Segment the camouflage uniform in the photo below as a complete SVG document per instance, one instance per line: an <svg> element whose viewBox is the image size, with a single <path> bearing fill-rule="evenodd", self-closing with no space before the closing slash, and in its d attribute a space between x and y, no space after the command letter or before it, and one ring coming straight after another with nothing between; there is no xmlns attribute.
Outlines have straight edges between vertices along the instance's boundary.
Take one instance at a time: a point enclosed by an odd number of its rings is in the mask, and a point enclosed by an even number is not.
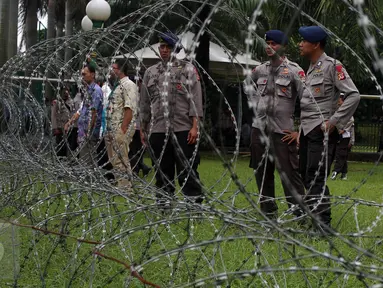
<svg viewBox="0 0 383 288"><path fill-rule="evenodd" d="M124 77L113 91L109 97L109 103L107 109L107 133L106 142L109 160L110 160L114 168L120 171L120 173L131 175L131 167L129 161L129 145L135 131L135 121L137 113L138 95L137 87L135 83L131 81L128 77ZM126 133L122 132L121 127L123 122L124 114L126 107L132 110L133 117ZM118 186L131 188L131 182L125 176L118 179Z"/></svg>
<svg viewBox="0 0 383 288"><path fill-rule="evenodd" d="M191 63L177 60L172 63L170 72L165 83L165 76L166 68L162 62L150 67L145 73L140 93L140 114L142 125L141 127L149 127L149 123L152 122L150 141L150 145L152 149L152 156L153 166L156 164L159 169L156 174L156 186L165 190L168 195L173 195L175 190L174 176L177 167L178 181L185 195L195 197L198 202L202 202L201 193L201 187L199 183L199 176L197 169L199 162L199 157L198 152L190 168L188 162L193 156L195 149L195 144L189 145L187 140L188 134L193 125L193 117L202 117L203 113L201 84L197 70ZM163 93L167 92L168 108L168 123L165 122L164 99ZM168 141L164 147L165 135L167 125L171 134ZM163 147L165 149L161 163L156 163L162 153ZM156 197L161 198L160 193ZM150 131L143 131L147 133Z"/></svg>

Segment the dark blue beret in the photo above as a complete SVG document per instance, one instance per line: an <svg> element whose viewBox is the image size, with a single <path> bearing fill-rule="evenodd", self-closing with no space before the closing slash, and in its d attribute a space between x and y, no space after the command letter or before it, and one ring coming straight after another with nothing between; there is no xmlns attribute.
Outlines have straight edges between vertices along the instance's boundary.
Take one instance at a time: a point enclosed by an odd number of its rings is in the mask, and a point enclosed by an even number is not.
<svg viewBox="0 0 383 288"><path fill-rule="evenodd" d="M159 35L159 39L160 43L167 43L169 46L174 47L178 41L179 39L176 35L170 32L165 32L167 33L160 33Z"/></svg>
<svg viewBox="0 0 383 288"><path fill-rule="evenodd" d="M275 43L283 45L287 45L288 43L288 37L282 31L278 30L270 30L266 32L265 36L265 40L268 41L274 41Z"/></svg>
<svg viewBox="0 0 383 288"><path fill-rule="evenodd" d="M299 33L303 38L305 40L309 42L314 43L319 42L325 39L328 35L321 27L317 26L304 26L299 28Z"/></svg>

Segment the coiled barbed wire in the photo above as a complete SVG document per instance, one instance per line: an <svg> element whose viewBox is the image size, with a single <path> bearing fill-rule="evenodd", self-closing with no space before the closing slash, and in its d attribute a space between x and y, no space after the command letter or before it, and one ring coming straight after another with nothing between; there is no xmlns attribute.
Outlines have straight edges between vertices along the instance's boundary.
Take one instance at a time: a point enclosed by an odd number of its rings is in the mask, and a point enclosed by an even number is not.
<svg viewBox="0 0 383 288"><path fill-rule="evenodd" d="M8 61L0 70L2 118L0 141L1 170L0 218L4 225L0 226L0 242L6 249L8 275L0 280L1 286L42 287L60 286L77 287L275 287L383 287L381 246L383 206L381 196L379 159L375 166L366 166L368 170L355 187L344 184L346 193L335 193L331 198L334 211L334 229L326 237L297 224L291 209L286 209L275 222L267 218L258 208L259 192L255 187L254 173L264 173L259 169L251 171L239 156L240 135L243 111L234 112L220 85L195 61L196 49L203 34L208 33L212 42L218 43L226 54L236 75L236 82L240 85L251 73L251 51L254 44L265 45L262 35L258 35L256 22L266 1L260 1L248 24L244 58L247 63L239 62L209 27L216 13L233 13L225 1L194 1L202 6L194 13L180 1L168 0L137 10L107 27L77 34L67 38L43 42ZM149 67L145 59L136 55L135 51L145 48L153 49L150 42L160 31L168 30L163 19L169 15L181 17L186 23L179 31L180 42L196 23L199 28L185 54L210 82L202 85L211 85L229 109L236 136L234 153L228 157L208 133L206 122L201 121L198 143L191 159L185 159L189 177L199 144L203 139L214 155L214 160L202 160L199 168L205 199L203 205L192 203L183 197L180 187L176 186L175 200L172 209L166 212L159 210L155 200L156 193L162 193L153 185L160 161L167 161L160 156L149 177L143 178L132 175L119 175L133 180L133 192L129 193L111 184L104 176L104 169L86 167L76 157L79 151L72 151L70 157L63 159L55 156L56 144L52 139L49 107L48 90L52 90L55 98L59 98L64 83L73 83L86 94L86 89L81 80L80 70L90 56L96 54L97 73L107 78L112 64L118 56L125 58L138 84L141 72ZM366 28L366 19L362 9L363 1L355 1L354 5L343 1L358 18L375 65L382 71L381 63L372 36ZM367 72L372 82L376 83L378 94L382 93L376 76L353 50L333 32L304 11L296 9L297 13L325 29L335 40L348 49ZM197 17L205 5L212 11L202 24ZM42 99L36 99L36 82L42 80ZM73 57L67 62L63 61L62 53L71 48ZM263 159L267 159L270 146L267 135L263 132L266 149ZM11 245L3 239L17 239L17 249L10 249ZM285 198L278 196L276 200L281 207L287 207ZM175 136L168 128L165 143ZM317 221L308 208L305 217ZM280 0L286 5L297 8L292 2ZM106 153L103 149L96 157L95 162ZM112 50L108 57L102 57L107 49ZM181 147L176 144L177 153L182 153ZM138 156L144 156L144 149L140 149ZM239 103L245 95L239 92ZM185 15L179 12L180 7L184 7ZM166 96L163 105L168 108ZM321 163L327 161L324 153ZM21 70L25 76L16 75Z"/></svg>

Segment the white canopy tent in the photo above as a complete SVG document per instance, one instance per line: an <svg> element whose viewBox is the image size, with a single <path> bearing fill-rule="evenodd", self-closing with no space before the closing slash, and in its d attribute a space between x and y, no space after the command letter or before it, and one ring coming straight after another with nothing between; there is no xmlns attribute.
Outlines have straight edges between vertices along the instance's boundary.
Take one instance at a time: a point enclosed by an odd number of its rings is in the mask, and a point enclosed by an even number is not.
<svg viewBox="0 0 383 288"><path fill-rule="evenodd" d="M252 59L247 59L245 56L238 54L234 57L230 56L231 51L227 51L219 45L213 42L210 42L210 51L209 55L210 59L210 66L209 68L211 73L229 76L236 76L243 77L243 72L241 65L246 68L246 64L252 67L260 65L261 63ZM155 64L159 59L158 49L159 43L137 50L133 53L118 56L115 58L129 58L130 61L137 61L137 59L142 59L143 63L148 66ZM176 58L181 60L187 58L187 51L190 51L193 43L194 33L190 32L186 32L185 34L177 36L181 39L183 49L177 54Z"/></svg>

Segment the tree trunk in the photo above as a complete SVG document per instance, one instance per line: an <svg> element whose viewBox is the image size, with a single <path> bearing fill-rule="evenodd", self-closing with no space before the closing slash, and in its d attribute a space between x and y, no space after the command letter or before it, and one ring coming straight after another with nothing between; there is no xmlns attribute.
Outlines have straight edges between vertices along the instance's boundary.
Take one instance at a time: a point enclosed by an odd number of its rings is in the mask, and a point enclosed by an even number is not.
<svg viewBox="0 0 383 288"><path fill-rule="evenodd" d="M55 38L56 34L55 32L56 18L56 0L49 0L48 3L48 12L47 31L47 39L51 39Z"/></svg>
<svg viewBox="0 0 383 288"><path fill-rule="evenodd" d="M209 73L210 51L210 35L206 32L200 36L199 41L199 45L196 49L196 60L207 73ZM201 12L198 14L198 18L201 25L195 24L195 28L197 34L201 27L208 17L211 11L211 7L209 5L205 5ZM200 71L200 76L202 76L203 83L203 87L206 91L207 86L209 82L208 76ZM203 101L205 104L205 100L206 95L203 93ZM209 27L205 26L205 29Z"/></svg>
<svg viewBox="0 0 383 288"><path fill-rule="evenodd" d="M17 0L10 0L9 16L8 45L7 51L8 59L9 59L16 55L17 53L17 49L18 29L18 7L19 1Z"/></svg>
<svg viewBox="0 0 383 288"><path fill-rule="evenodd" d="M56 0L49 0L48 3L48 11L47 32L47 40L49 40L54 39L56 35L55 31L56 21ZM54 85L54 83L49 83L47 82L45 88L46 86L46 92L45 96L46 104L49 106L54 97L54 92L51 85ZM53 62L49 64L54 66L50 69L48 69L47 77L53 79L54 75L51 71L53 67L54 70L56 65ZM48 49L50 49L51 44L50 44Z"/></svg>
<svg viewBox="0 0 383 288"><path fill-rule="evenodd" d="M64 22L60 21L58 21L57 24L57 34L56 34L58 38L63 37L64 35Z"/></svg>
<svg viewBox="0 0 383 288"><path fill-rule="evenodd" d="M62 38L64 35L64 22L60 19L58 19L57 24L57 31L56 36L57 34L56 42L56 46L63 45L64 42ZM65 52L62 48L59 53L59 58L60 62L64 61L64 55Z"/></svg>
<svg viewBox="0 0 383 288"><path fill-rule="evenodd" d="M6 62L8 60L7 55L7 51L8 35L9 31L8 26L9 20L9 16L10 0L0 0L0 67L2 67Z"/></svg>
<svg viewBox="0 0 383 288"><path fill-rule="evenodd" d="M199 39L199 45L196 49L196 60L202 67L207 73L209 70L209 63L210 59L209 55L210 49L210 36L208 33L204 33ZM205 6L199 14L198 17L202 25L208 17L211 11L211 9L209 5L205 5ZM206 75L203 75L203 78L205 85L208 83L208 79ZM198 24L197 26L197 32L201 29ZM205 26L206 29L209 26Z"/></svg>
<svg viewBox="0 0 383 288"><path fill-rule="evenodd" d="M73 9L71 5L70 4L70 0L66 0L65 7L65 34L66 38L67 38L73 35ZM70 47L67 47L65 50L65 63L69 62L69 61L72 57L72 51Z"/></svg>
<svg viewBox="0 0 383 288"><path fill-rule="evenodd" d="M37 16L38 4L38 0L31 0L27 1L28 5L28 6L26 10L26 21L25 25L26 33L26 48L27 50L37 43L37 26L38 20Z"/></svg>

